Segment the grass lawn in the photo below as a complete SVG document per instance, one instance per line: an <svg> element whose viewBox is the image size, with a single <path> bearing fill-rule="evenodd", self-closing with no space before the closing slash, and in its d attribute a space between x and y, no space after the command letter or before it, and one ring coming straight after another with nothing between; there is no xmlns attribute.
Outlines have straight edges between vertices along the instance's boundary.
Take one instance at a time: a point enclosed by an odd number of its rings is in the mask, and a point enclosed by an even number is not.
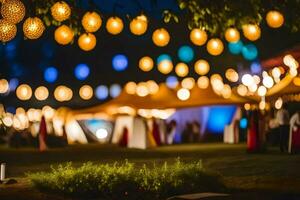
<svg viewBox="0 0 300 200"><path fill-rule="evenodd" d="M212 170L222 175L224 181L227 186L233 190L229 192L233 195L228 199L300 199L300 155L290 155L280 153L278 149L270 148L268 152L261 154L250 154L246 153L246 144L229 145L218 143L209 143L207 144L197 144L166 146L147 150L125 149L110 145L98 145L94 144L86 145L76 145L68 147L64 149L51 149L47 152L41 153L34 149L27 148L17 149L9 149L4 147L0 147L0 161L7 163L7 176L17 178L18 184L8 186L0 185L0 199L48 199L57 200L66 198L53 194L44 194L39 192L32 188L29 182L25 177L26 172L48 171L51 165L55 165L70 161L77 165L90 161L97 163L110 163L126 159L139 165L146 164L169 162L174 162L177 157L180 157L183 162L195 161L201 159L205 168Z"/></svg>

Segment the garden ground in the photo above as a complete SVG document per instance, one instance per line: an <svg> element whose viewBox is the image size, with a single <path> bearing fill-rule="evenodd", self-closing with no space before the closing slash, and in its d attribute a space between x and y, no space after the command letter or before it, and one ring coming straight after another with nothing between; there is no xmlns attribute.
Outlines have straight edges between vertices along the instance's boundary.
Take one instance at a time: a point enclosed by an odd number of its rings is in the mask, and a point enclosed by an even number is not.
<svg viewBox="0 0 300 200"><path fill-rule="evenodd" d="M246 144L229 145L218 143L209 143L207 144L195 144L167 146L146 150L126 149L111 145L98 145L94 144L86 145L76 145L61 149L50 149L49 151L41 153L34 149L29 148L15 149L11 149L4 147L0 147L0 161L7 163L7 176L10 178L16 178L19 183L11 185L0 185L0 199L43 199L59 200L68 198L53 194L47 194L39 192L32 187L25 175L26 172L48 171L51 165L56 165L70 161L77 165L90 161L97 163L112 163L116 161L121 161L126 159L139 165L166 162L173 163L178 157L185 162L195 161L201 159L205 168L218 173L222 176L227 187L232 188L229 192L232 196L224 199L300 199L300 155L289 155L285 153L280 153L277 148L270 148L266 153L256 154L250 154L246 153Z"/></svg>

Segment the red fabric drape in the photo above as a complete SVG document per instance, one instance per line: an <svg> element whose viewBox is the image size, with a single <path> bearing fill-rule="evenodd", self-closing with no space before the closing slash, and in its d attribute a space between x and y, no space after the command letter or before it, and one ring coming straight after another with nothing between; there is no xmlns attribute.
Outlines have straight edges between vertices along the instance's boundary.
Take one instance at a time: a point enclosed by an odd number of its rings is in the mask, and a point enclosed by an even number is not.
<svg viewBox="0 0 300 200"><path fill-rule="evenodd" d="M153 131L152 133L154 138L157 145L161 145L161 141L159 127L158 123L154 120L153 123Z"/></svg>
<svg viewBox="0 0 300 200"><path fill-rule="evenodd" d="M47 132L47 127L45 118L44 115L41 119L40 125L39 136L39 150L41 151L45 151L47 148L46 142Z"/></svg>
<svg viewBox="0 0 300 200"><path fill-rule="evenodd" d="M122 136L120 141L119 144L119 145L123 147L127 147L128 143L128 129L129 128L125 127L124 126Z"/></svg>

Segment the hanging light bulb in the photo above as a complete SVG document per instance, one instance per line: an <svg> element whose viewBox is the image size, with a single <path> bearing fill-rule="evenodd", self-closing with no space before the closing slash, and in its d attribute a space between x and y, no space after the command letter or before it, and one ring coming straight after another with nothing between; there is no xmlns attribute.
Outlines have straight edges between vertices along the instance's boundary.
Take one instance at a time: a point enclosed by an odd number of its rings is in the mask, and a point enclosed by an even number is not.
<svg viewBox="0 0 300 200"><path fill-rule="evenodd" d="M207 49L208 53L214 56L220 55L223 51L224 50L224 46L221 40L217 38L212 38L214 39L210 39L207 44Z"/></svg>
<svg viewBox="0 0 300 200"><path fill-rule="evenodd" d="M182 88L177 91L177 95L178 99L182 100L180 101L185 101L189 99L190 97L190 91L189 90L185 88Z"/></svg>
<svg viewBox="0 0 300 200"><path fill-rule="evenodd" d="M255 41L259 39L261 35L261 30L259 26L255 24L245 24L247 25L243 25L242 30L243 28L243 33L246 38L251 41Z"/></svg>
<svg viewBox="0 0 300 200"><path fill-rule="evenodd" d="M165 60L161 61L158 65L158 69L161 73L166 74L170 73L173 69L173 65L172 61L168 60Z"/></svg>
<svg viewBox="0 0 300 200"><path fill-rule="evenodd" d="M100 15L96 12L86 12L83 17L81 22L84 29L88 32L92 33L98 31L102 24L102 21Z"/></svg>
<svg viewBox="0 0 300 200"><path fill-rule="evenodd" d="M70 43L70 41L71 43L74 37L74 33L73 30L69 27L65 25L63 25L61 26L56 29L54 34L56 42L62 45L66 45Z"/></svg>
<svg viewBox="0 0 300 200"><path fill-rule="evenodd" d="M207 35L206 31L201 29L196 28L194 29L190 32L190 39L194 45L201 46L205 44L207 40Z"/></svg>
<svg viewBox="0 0 300 200"><path fill-rule="evenodd" d="M225 77L231 82L237 82L239 80L239 76L238 74L234 69L230 68L228 69L227 69L225 73Z"/></svg>
<svg viewBox="0 0 300 200"><path fill-rule="evenodd" d="M93 96L93 90L91 86L87 85L84 85L80 88L79 93L80 97L84 100L88 100L92 98Z"/></svg>
<svg viewBox="0 0 300 200"><path fill-rule="evenodd" d="M137 86L138 85L134 82L129 82L125 85L125 89L126 93L131 94L131 95L135 94Z"/></svg>
<svg viewBox="0 0 300 200"><path fill-rule="evenodd" d="M116 35L122 32L124 26L123 23L122 19L118 17L111 17L107 20L106 27L106 28L109 33L113 35Z"/></svg>
<svg viewBox="0 0 300 200"><path fill-rule="evenodd" d="M34 94L37 100L42 101L47 99L49 95L49 92L47 88L43 86L38 87L35 91Z"/></svg>
<svg viewBox="0 0 300 200"><path fill-rule="evenodd" d="M233 43L235 43L239 41L240 39L240 35L239 31L235 28L228 28L225 33L225 38L228 42Z"/></svg>
<svg viewBox="0 0 300 200"><path fill-rule="evenodd" d="M184 78L181 83L181 85L182 87L190 90L194 87L195 83L195 82L194 78L190 77L186 77L188 78Z"/></svg>
<svg viewBox="0 0 300 200"><path fill-rule="evenodd" d="M138 16L131 21L130 24L130 31L135 35L143 35L147 30L148 25L147 18L145 15L140 15L142 16Z"/></svg>
<svg viewBox="0 0 300 200"><path fill-rule="evenodd" d="M151 71L154 65L154 63L151 57L147 56L143 57L139 60L139 67L141 70L146 72Z"/></svg>
<svg viewBox="0 0 300 200"><path fill-rule="evenodd" d="M9 91L9 84L7 80L5 79L0 79L0 94L4 94Z"/></svg>
<svg viewBox="0 0 300 200"><path fill-rule="evenodd" d="M209 84L209 78L205 76L202 76L198 78L197 83L198 87L202 89L204 89L208 88Z"/></svg>
<svg viewBox="0 0 300 200"><path fill-rule="evenodd" d="M21 85L17 88L16 93L17 97L21 100L29 100L31 98L32 94L32 90L30 86L26 84L23 84Z"/></svg>
<svg viewBox="0 0 300 200"><path fill-rule="evenodd" d="M189 72L188 66L184 63L178 63L175 68L175 70L176 74L180 77L184 77L187 76L187 75Z"/></svg>
<svg viewBox="0 0 300 200"><path fill-rule="evenodd" d="M272 28L280 28L284 23L284 16L278 11L269 11L266 16L266 20L268 25Z"/></svg>
<svg viewBox="0 0 300 200"><path fill-rule="evenodd" d="M11 23L16 24L22 21L25 15L26 10L24 4L19 0L5 0L2 5L1 8L1 13L2 17Z"/></svg>
<svg viewBox="0 0 300 200"><path fill-rule="evenodd" d="M262 97L266 95L267 91L266 87L264 86L259 86L259 87L257 91L258 95Z"/></svg>
<svg viewBox="0 0 300 200"><path fill-rule="evenodd" d="M16 25L13 24L5 19L0 19L0 41L3 42L7 42L13 39L14 38L15 38L17 32L17 28Z"/></svg>
<svg viewBox="0 0 300 200"><path fill-rule="evenodd" d="M158 46L161 47L168 45L168 44L170 40L170 36L167 30L163 28L159 28L161 29L157 29L153 32L152 37L153 43Z"/></svg>
<svg viewBox="0 0 300 200"><path fill-rule="evenodd" d="M45 27L41 19L37 17L33 17L35 18L27 18L24 23L23 26L23 31L26 38L31 39L37 39L42 36L43 33L45 29Z"/></svg>
<svg viewBox="0 0 300 200"><path fill-rule="evenodd" d="M66 20L69 19L69 18L71 14L71 9L69 5L66 2L62 1L58 1L60 2L56 2L51 8L51 14L53 18L57 21L61 22Z"/></svg>
<svg viewBox="0 0 300 200"><path fill-rule="evenodd" d="M90 51L95 48L97 41L95 35L91 33L85 33L81 35L78 40L78 44L81 49L85 51Z"/></svg>
<svg viewBox="0 0 300 200"><path fill-rule="evenodd" d="M205 75L209 72L210 68L209 63L205 60L198 60L194 65L195 72L200 75Z"/></svg>

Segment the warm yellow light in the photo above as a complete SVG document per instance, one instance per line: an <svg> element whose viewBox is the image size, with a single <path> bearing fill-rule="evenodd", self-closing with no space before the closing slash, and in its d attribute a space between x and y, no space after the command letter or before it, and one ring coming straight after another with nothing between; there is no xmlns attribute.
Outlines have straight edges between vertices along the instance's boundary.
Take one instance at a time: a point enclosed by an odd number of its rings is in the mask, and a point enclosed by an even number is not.
<svg viewBox="0 0 300 200"><path fill-rule="evenodd" d="M78 44L81 49L85 51L90 51L94 49L96 45L97 41L95 35L91 33L85 33L81 35L78 40Z"/></svg>
<svg viewBox="0 0 300 200"><path fill-rule="evenodd" d="M238 74L234 69L230 68L228 69L227 69L225 73L225 77L231 82L237 82L239 80L239 76Z"/></svg>
<svg viewBox="0 0 300 200"><path fill-rule="evenodd" d="M275 78L280 78L281 74L281 72L279 68L277 67L276 67L272 69L272 76Z"/></svg>
<svg viewBox="0 0 300 200"><path fill-rule="evenodd" d="M66 45L70 43L71 42L72 42L74 35L74 34L73 30L69 27L65 25L63 25L61 26L56 29L54 34L56 42L62 45Z"/></svg>
<svg viewBox="0 0 300 200"><path fill-rule="evenodd" d="M152 70L154 65L154 63L151 57L147 56L143 57L139 60L139 68L143 71L147 72Z"/></svg>
<svg viewBox="0 0 300 200"><path fill-rule="evenodd" d="M197 83L198 87L202 89L204 89L208 88L209 84L209 78L205 76L202 76L198 78Z"/></svg>
<svg viewBox="0 0 300 200"><path fill-rule="evenodd" d="M264 101L260 101L259 105L259 109L262 110L264 110L266 107L266 102Z"/></svg>
<svg viewBox="0 0 300 200"><path fill-rule="evenodd" d="M35 91L34 94L37 100L42 101L47 99L49 95L49 92L47 88L43 86L38 87Z"/></svg>
<svg viewBox="0 0 300 200"><path fill-rule="evenodd" d="M261 80L259 76L257 75L255 75L253 76L254 82L257 86L259 84Z"/></svg>
<svg viewBox="0 0 300 200"><path fill-rule="evenodd" d="M207 49L208 53L214 56L218 56L219 55L223 52L224 48L224 46L221 40L217 38L212 38L214 39L210 39L207 44Z"/></svg>
<svg viewBox="0 0 300 200"><path fill-rule="evenodd" d="M130 31L135 35L143 35L147 30L148 24L146 16L142 15L143 16L139 16L133 19L130 23Z"/></svg>
<svg viewBox="0 0 300 200"><path fill-rule="evenodd" d="M117 34L121 33L124 27L122 19L118 17L111 17L107 20L106 27L107 31L111 34L113 35L117 35Z"/></svg>
<svg viewBox="0 0 300 200"><path fill-rule="evenodd" d="M259 87L257 91L258 95L262 97L266 95L267 91L266 87L264 86L259 86Z"/></svg>
<svg viewBox="0 0 300 200"><path fill-rule="evenodd" d="M295 77L293 80L293 82L296 86L300 86L300 77ZM1 93L1 92L0 91L0 93Z"/></svg>
<svg viewBox="0 0 300 200"><path fill-rule="evenodd" d="M16 91L16 94L19 99L22 100L29 100L31 98L32 94L32 90L30 86L26 84L23 84L19 86L18 87Z"/></svg>
<svg viewBox="0 0 300 200"><path fill-rule="evenodd" d="M58 1L60 2L56 2L51 8L51 14L53 18L57 21L61 22L66 20L70 17L71 13L71 9L67 3L63 1Z"/></svg>
<svg viewBox="0 0 300 200"><path fill-rule="evenodd" d="M16 110L16 114L24 114L25 113L25 109L21 107L18 107Z"/></svg>
<svg viewBox="0 0 300 200"><path fill-rule="evenodd" d="M168 45L168 44L170 40L170 36L167 30L163 28L159 28L161 29L157 29L153 32L152 37L153 43L158 46L161 47Z"/></svg>
<svg viewBox="0 0 300 200"><path fill-rule="evenodd" d="M271 88L274 84L274 82L272 78L273 77L267 76L263 78L263 85L267 88Z"/></svg>
<svg viewBox="0 0 300 200"><path fill-rule="evenodd" d="M165 60L161 61L158 65L158 69L161 73L166 74L170 73L173 69L173 65L172 61L168 60Z"/></svg>
<svg viewBox="0 0 300 200"><path fill-rule="evenodd" d="M252 86L250 85L255 84L254 79L250 74L244 74L242 77L242 83L247 86Z"/></svg>
<svg viewBox="0 0 300 200"><path fill-rule="evenodd" d="M5 79L0 79L0 94L4 94L4 93L8 92L9 88L9 84L7 80Z"/></svg>
<svg viewBox="0 0 300 200"><path fill-rule="evenodd" d="M159 91L159 87L157 83L155 81L151 80L150 80L146 82L148 89L148 90L150 94L155 94Z"/></svg>
<svg viewBox="0 0 300 200"><path fill-rule="evenodd" d="M88 100L92 98L93 96L93 90L91 86L87 85L84 85L80 88L79 93L80 97L84 100Z"/></svg>
<svg viewBox="0 0 300 200"><path fill-rule="evenodd" d="M184 78L181 83L181 85L182 87L190 90L194 87L195 83L195 82L194 78L190 77L186 77L188 78Z"/></svg>
<svg viewBox="0 0 300 200"><path fill-rule="evenodd" d="M223 97L223 98L227 99L231 97L232 92L231 87L227 84L225 84L222 89L221 92L221 93Z"/></svg>
<svg viewBox="0 0 300 200"><path fill-rule="evenodd" d="M15 38L17 32L17 28L15 24L13 24L5 19L0 19L0 41L3 42L7 42L13 39L14 38Z"/></svg>
<svg viewBox="0 0 300 200"><path fill-rule="evenodd" d="M86 12L83 17L81 22L83 27L84 28L86 32L90 32L91 33L98 31L102 24L102 21L100 15L96 12Z"/></svg>
<svg viewBox="0 0 300 200"><path fill-rule="evenodd" d="M272 28L280 28L284 23L284 17L280 12L276 11L269 11L266 16L266 20L268 25Z"/></svg>
<svg viewBox="0 0 300 200"><path fill-rule="evenodd" d="M33 17L35 18L27 18L24 23L23 26L23 28L24 36L29 39L37 39L42 36L43 33L45 29L45 27L41 19L37 17Z"/></svg>
<svg viewBox="0 0 300 200"><path fill-rule="evenodd" d="M138 83L136 90L136 94L141 97L144 97L148 95L149 93L148 86L147 88L147 83L143 82L139 82L141 83Z"/></svg>
<svg viewBox="0 0 300 200"><path fill-rule="evenodd" d="M206 31L201 29L196 28L194 29L190 32L190 39L194 45L201 46L205 44L207 40L207 35Z"/></svg>
<svg viewBox="0 0 300 200"><path fill-rule="evenodd" d="M66 101L70 101L72 99L73 95L73 93L71 89L65 86L60 86L56 87L56 88L54 92L54 96L56 100L61 102Z"/></svg>
<svg viewBox="0 0 300 200"><path fill-rule="evenodd" d="M189 71L189 70L188 66L184 63L178 63L175 68L175 70L176 74L180 77L184 77L188 75Z"/></svg>
<svg viewBox="0 0 300 200"><path fill-rule="evenodd" d="M55 114L55 110L51 107L47 105L42 108L42 113L46 120L52 120Z"/></svg>
<svg viewBox="0 0 300 200"><path fill-rule="evenodd" d="M136 93L137 84L134 82L129 82L125 85L125 89L126 93L127 93L132 95Z"/></svg>
<svg viewBox="0 0 300 200"><path fill-rule="evenodd" d="M251 41L255 41L259 39L261 35L261 31L259 26L254 24L246 24L248 25L243 25L242 30L243 28L243 33L246 38Z"/></svg>
<svg viewBox="0 0 300 200"><path fill-rule="evenodd" d="M209 63L205 60L201 60L203 59L196 61L196 63L194 65L195 72L200 75L205 75L209 72L210 68Z"/></svg>
<svg viewBox="0 0 300 200"><path fill-rule="evenodd" d="M1 8L1 14L3 18L14 24L16 24L22 21L25 15L26 10L24 4L19 0L5 0L2 5Z"/></svg>
<svg viewBox="0 0 300 200"><path fill-rule="evenodd" d="M11 127L13 124L13 115L10 113L6 113L4 117L2 119L3 124L7 127Z"/></svg>
<svg viewBox="0 0 300 200"><path fill-rule="evenodd" d="M181 101L185 101L189 99L190 95L190 91L189 90L185 88L182 88L177 91L177 95L178 99L183 100Z"/></svg>
<svg viewBox="0 0 300 200"><path fill-rule="evenodd" d="M240 35L239 31L235 28L228 28L225 33L225 38L228 42L233 43L234 43L240 40Z"/></svg>
<svg viewBox="0 0 300 200"><path fill-rule="evenodd" d="M213 89L216 94L221 95L224 88L224 84L222 80L220 79L213 79L211 76L211 84Z"/></svg>
<svg viewBox="0 0 300 200"><path fill-rule="evenodd" d="M252 85L248 86L248 88L249 92L254 93L257 91L258 87L254 82Z"/></svg>
<svg viewBox="0 0 300 200"><path fill-rule="evenodd" d="M241 86L240 84L237 88L237 93L241 96L246 96L248 92L248 90L246 86L241 84Z"/></svg>
<svg viewBox="0 0 300 200"><path fill-rule="evenodd" d="M213 74L210 78L211 82L215 81L216 80L221 80L222 81L223 80L220 74Z"/></svg>
<svg viewBox="0 0 300 200"><path fill-rule="evenodd" d="M251 109L251 105L249 103L245 103L247 104L244 104L244 109L248 111L249 110Z"/></svg>

